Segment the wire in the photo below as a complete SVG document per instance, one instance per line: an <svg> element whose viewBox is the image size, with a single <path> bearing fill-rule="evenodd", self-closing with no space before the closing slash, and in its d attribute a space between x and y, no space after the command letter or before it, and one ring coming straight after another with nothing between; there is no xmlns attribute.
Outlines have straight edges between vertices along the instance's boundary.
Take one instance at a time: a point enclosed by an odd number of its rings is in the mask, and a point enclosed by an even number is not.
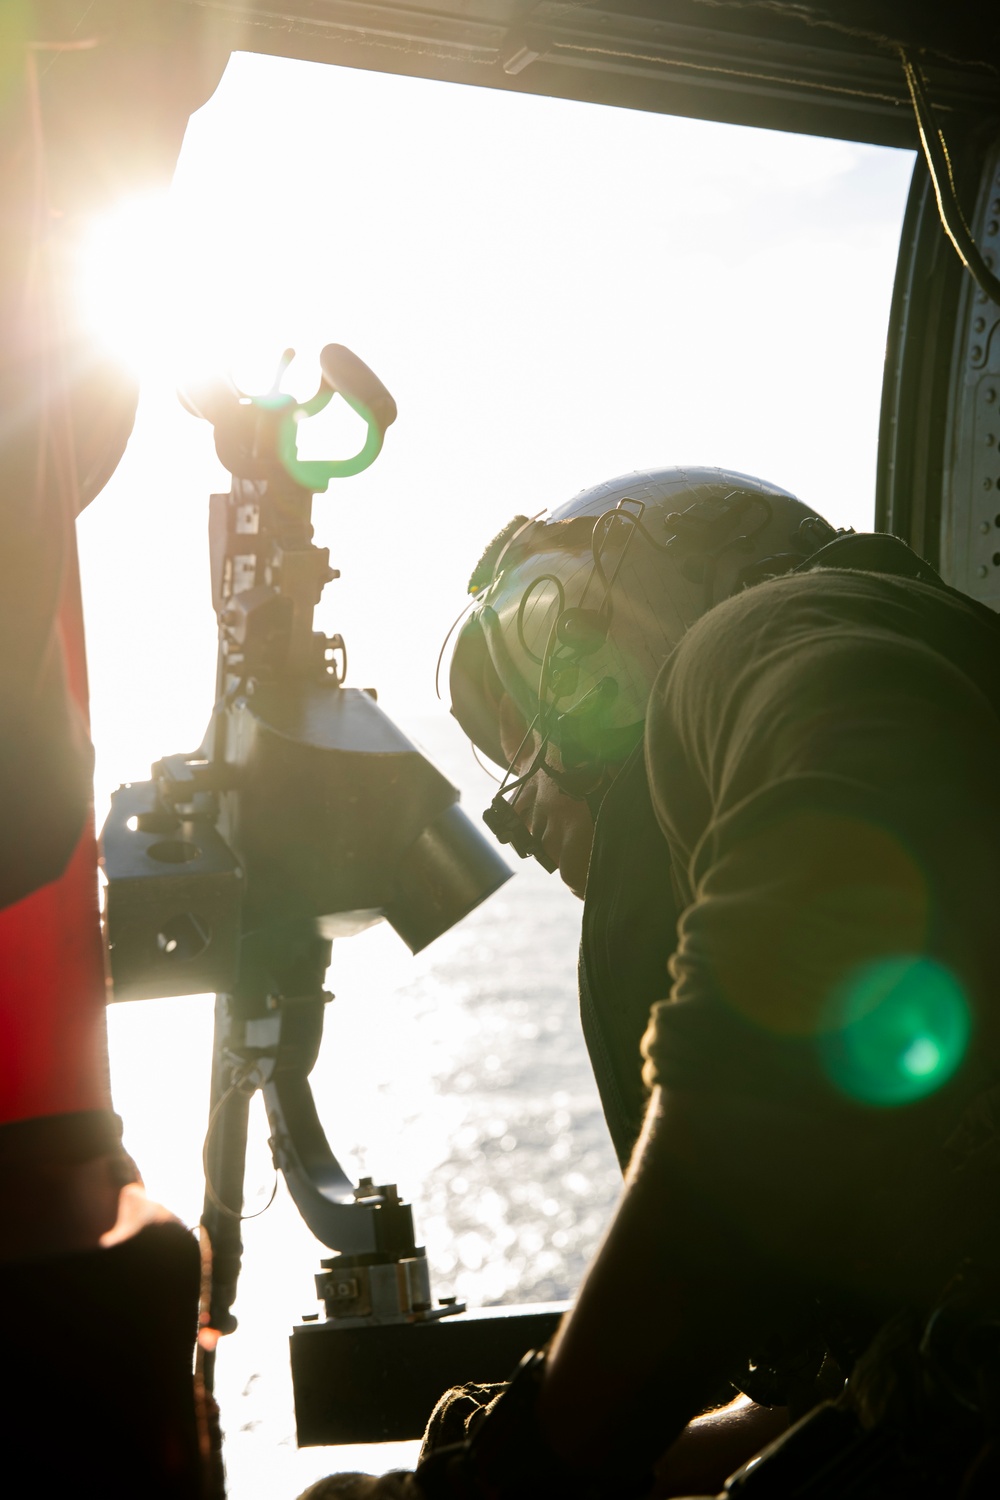
<svg viewBox="0 0 1000 1500"><path fill-rule="evenodd" d="M609 629L612 612L611 600L613 587L617 579L636 529L658 550L664 550L666 545L657 542L641 521L645 506L643 502L625 496L616 507L596 518L591 535L592 570L580 594L581 605L585 599L596 575L604 589L598 614L606 613ZM545 705L553 683L553 667L565 661L577 665L580 653L558 642L558 627L563 614L564 597L560 584L560 608L552 624L541 660L529 652L532 660L540 665L538 696L539 703ZM609 579L600 558L614 524L617 519L624 520L631 529L619 554ZM622 509L627 503L640 506L638 513ZM524 602L523 598L518 618L520 624ZM551 733L547 733L543 745L547 744Z"/></svg>
<svg viewBox="0 0 1000 1500"><path fill-rule="evenodd" d="M900 56L912 102L924 155L936 199L940 219L945 231L962 263L981 289L995 304L1000 305L1000 279L992 272L975 243L958 199L950 155L942 132L935 122L933 111L922 74L904 49L900 49Z"/></svg>
<svg viewBox="0 0 1000 1500"><path fill-rule="evenodd" d="M504 797L505 793L514 793L507 806L513 809L520 791L537 773L545 767L545 759L550 739L550 734L544 723L545 715L541 706L539 712L528 727L509 764L494 801ZM528 770L514 781L509 781L524 747L537 731L539 738L539 745Z"/></svg>
<svg viewBox="0 0 1000 1500"><path fill-rule="evenodd" d="M540 667L537 691L538 711L500 780L498 796L513 793L509 806L515 806L518 791L541 769L558 783L563 774L546 765L546 752L553 735L553 717L558 696L554 691L555 669L564 664L579 664L580 652L559 640L557 628L565 612L565 593L560 579L552 574L543 574L532 581L522 595L515 620L518 640L528 659ZM597 613L606 613L609 629L612 610L612 593L636 531L656 550L665 553L676 539L674 534L661 543L641 521L646 508L643 502L628 497L596 518L591 535L592 569L580 595L581 605L596 577L604 591ZM552 582L558 591L558 605L541 658L531 650L524 636L524 613L535 589L542 583ZM735 519L756 502L763 510L762 519L750 530L728 538L704 554L706 563L705 582L706 610L711 607L719 556L732 547L751 540L769 527L774 517L774 508L765 495L754 493L747 496ZM616 521L621 520L630 528L609 576L601 556ZM540 745L528 771L514 780L510 780L526 743L537 729ZM734 489L723 498L727 501L741 494ZM639 507L638 511L623 509L628 503Z"/></svg>
<svg viewBox="0 0 1000 1500"><path fill-rule="evenodd" d="M440 669L448 643L460 621L473 607L478 601L477 596L473 596L463 607L452 623L442 643L437 660L435 671L435 693L440 702L442 697L440 689Z"/></svg>
<svg viewBox="0 0 1000 1500"><path fill-rule="evenodd" d="M234 1074L232 1081L212 1110L207 1127L202 1156L207 1196L218 1212L238 1222L247 1222L264 1214L272 1205L276 1196L278 1184L278 1172L276 1167L274 1182L270 1196L263 1208L251 1214L244 1214L225 1203L218 1193L212 1181L209 1163L209 1152L215 1127L222 1110L235 1093L242 1091L248 1082L257 1074L256 1080L249 1091L254 1092L261 1082L257 1062L248 1062Z"/></svg>
<svg viewBox="0 0 1000 1500"><path fill-rule="evenodd" d="M527 772L517 780L506 787L507 792L514 792L515 796L509 801L512 808L517 800L517 795L523 788L543 767L549 742L548 734L541 735L539 748Z"/></svg>
<svg viewBox="0 0 1000 1500"><path fill-rule="evenodd" d="M534 733L541 720L541 711L528 727L509 763L500 788L501 795L506 791L516 791L533 775L536 768L533 762L531 771L511 783L508 779L514 770L522 751ZM548 742L546 736L542 742L542 750Z"/></svg>
<svg viewBox="0 0 1000 1500"><path fill-rule="evenodd" d="M638 514L619 508L627 502L622 500L618 507L601 515L595 524L591 545L595 574L600 579L605 591L599 610L604 611L610 604L611 591L623 564L631 537L636 531L657 551L666 551L673 537L664 542L658 541L643 523L641 518L646 506ZM606 543L612 526L616 518L624 521L633 529L617 560L610 579L606 575L601 559L601 550ZM598 531L603 525L603 534L598 538ZM589 579L581 597L586 595ZM632 504L643 504L633 499Z"/></svg>
<svg viewBox="0 0 1000 1500"><path fill-rule="evenodd" d="M551 716L555 706L549 699L552 689L553 666L566 659L571 663L578 662L578 653L559 642L557 633L559 622L565 612L565 593L560 579L551 574L545 574L532 581L521 598L516 621L519 642L531 661L540 667L537 694L539 709L509 764L498 794L514 793L509 805L513 807L517 800L517 794L541 769L557 780L545 761L552 732ZM581 601L585 598L595 575L600 578L604 592L600 610L610 606L610 596L635 529L639 530L654 547L664 550L641 523L640 516L620 508L624 502L619 502L619 507L595 519L591 540L593 568L580 595ZM523 634L523 617L527 603L538 584L546 581L554 583L558 591L558 607L550 627L541 658L529 648ZM601 562L600 553L615 518L627 520L632 528L609 579ZM527 772L514 781L509 780L525 745L537 729L540 743L537 752ZM597 536L604 522L603 535Z"/></svg>
<svg viewBox="0 0 1000 1500"><path fill-rule="evenodd" d="M557 630L560 618L558 614L552 621L540 665L539 680L537 695L539 706L538 722L546 709L553 707L547 700L551 686L551 676L552 660L559 648L557 643ZM547 744L548 734L543 738L543 746Z"/></svg>
<svg viewBox="0 0 1000 1500"><path fill-rule="evenodd" d="M488 776L499 785L502 785L502 778L495 773L489 766L485 764L481 758L477 747L474 741L470 737L469 744L473 757L480 769Z"/></svg>
<svg viewBox="0 0 1000 1500"><path fill-rule="evenodd" d="M516 628L519 643L526 654L533 663L542 666L544 658L536 656L525 639L523 628L525 608L535 590L541 583L550 582L555 585L558 595L557 617L561 615L565 608L565 591L559 578L553 574L542 574L533 580L524 591L520 601L516 619Z"/></svg>
<svg viewBox="0 0 1000 1500"><path fill-rule="evenodd" d="M519 643L529 660L540 668L536 695L539 710L508 766L497 794L514 793L512 807L521 788L541 769L551 772L544 759L552 734L552 714L556 708L553 690L556 669L564 664L579 664L579 652L558 639L558 626L565 612L565 593L561 580L553 574L542 574L532 581L522 594L516 617L516 630ZM606 615L609 628L612 611L612 593L636 531L657 551L666 552L674 538L659 542L643 523L645 503L627 496L616 507L596 517L591 535L592 570L580 594L581 605L596 577L602 588L602 597L597 613ZM530 647L524 635L524 614L535 589L544 582L553 583L558 591L558 606L540 658ZM629 529L609 576L603 564L602 555L616 521L623 521ZM516 780L510 779L525 744L537 728L541 743L530 769ZM765 513L761 523L748 535L755 536L768 525L773 516L773 509L765 497L754 494L749 500L762 504ZM715 550L721 552L742 538L735 538ZM636 512L625 508L628 504L640 507Z"/></svg>

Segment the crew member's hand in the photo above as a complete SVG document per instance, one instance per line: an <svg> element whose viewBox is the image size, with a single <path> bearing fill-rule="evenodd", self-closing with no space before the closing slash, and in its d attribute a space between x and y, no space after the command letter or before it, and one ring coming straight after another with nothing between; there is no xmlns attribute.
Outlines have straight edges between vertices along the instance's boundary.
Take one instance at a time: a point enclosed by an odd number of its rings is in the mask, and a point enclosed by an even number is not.
<svg viewBox="0 0 1000 1500"><path fill-rule="evenodd" d="M148 1197L144 1185L137 1180L122 1187L119 1194L117 1218L113 1226L99 1237L102 1248L109 1248L129 1239L151 1224L174 1222L179 1223L180 1219L161 1204Z"/></svg>
<svg viewBox="0 0 1000 1500"><path fill-rule="evenodd" d="M764 1447L788 1429L789 1418L787 1408L768 1408L757 1405L741 1395L729 1405L695 1418L654 1466L653 1500L664 1500L670 1496L714 1495L721 1491L726 1479Z"/></svg>

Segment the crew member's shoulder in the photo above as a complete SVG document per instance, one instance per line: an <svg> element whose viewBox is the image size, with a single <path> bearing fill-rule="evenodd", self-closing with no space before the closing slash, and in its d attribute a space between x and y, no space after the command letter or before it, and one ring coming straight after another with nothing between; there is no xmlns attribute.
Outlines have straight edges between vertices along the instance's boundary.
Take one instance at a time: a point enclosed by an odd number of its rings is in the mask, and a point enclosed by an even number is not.
<svg viewBox="0 0 1000 1500"><path fill-rule="evenodd" d="M883 623L901 608L921 609L930 586L883 575L828 568L791 574L761 582L717 603L692 625L681 642L677 655L681 658L723 652L737 656L758 654L768 640L788 640L802 633L810 635L870 623L879 616Z"/></svg>
<svg viewBox="0 0 1000 1500"><path fill-rule="evenodd" d="M936 581L889 573L830 565L820 565L805 571L797 571L764 581L720 603L710 613L714 615L730 607L737 611L768 611L774 608L794 608L800 604L808 607L812 600L821 605L828 599L835 608L850 607L851 602L884 601L890 604L906 600L918 605L934 606L938 605L976 612L979 607L970 599Z"/></svg>
<svg viewBox="0 0 1000 1500"><path fill-rule="evenodd" d="M796 669L808 675L833 654L854 664L858 682L864 680L867 661L877 655L882 665L896 653L910 657L922 651L944 659L970 677L992 701L1000 704L1000 620L980 604L937 582L844 568L821 568L764 581L716 605L691 626L655 682L649 710L653 718L670 699L671 711L724 712L736 695L759 690L770 680L778 693L787 691L789 674Z"/></svg>
<svg viewBox="0 0 1000 1500"><path fill-rule="evenodd" d="M765 581L717 604L693 626L684 642L690 650L728 639L751 641L765 635L836 630L884 631L923 635L925 631L997 633L1000 649L1000 620L981 604L939 583L911 577L837 567L821 567Z"/></svg>

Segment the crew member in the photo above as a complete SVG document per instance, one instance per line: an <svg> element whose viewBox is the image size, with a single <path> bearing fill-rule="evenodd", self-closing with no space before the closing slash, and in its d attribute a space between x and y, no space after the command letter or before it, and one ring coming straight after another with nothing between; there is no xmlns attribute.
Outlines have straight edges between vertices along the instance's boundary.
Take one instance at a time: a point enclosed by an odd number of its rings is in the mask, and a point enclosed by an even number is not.
<svg viewBox="0 0 1000 1500"><path fill-rule="evenodd" d="M221 1466L191 1380L202 1268L198 1246L171 1214L147 1198L123 1145L110 1094L105 1013L107 995L99 916L86 665L74 523L114 471L131 431L138 396L134 381L100 347L80 316L72 273L83 228L94 214L171 174L189 115L213 91L227 55L196 21L147 0L123 7L7 6L4 11L0 149L0 209L4 230L0 273L0 654L0 821L5 832L0 874L0 1308L9 1374L4 1406L6 1445L28 1465L34 1490L180 1500L221 1491Z"/></svg>
<svg viewBox="0 0 1000 1500"><path fill-rule="evenodd" d="M429 1455L415 1482L424 1495L630 1495L647 1491L657 1458L729 1381L798 1413L849 1387L787 1438L783 1461L831 1473L831 1495L864 1473L872 1493L986 1493L997 1483L990 1288L996 1277L993 1162L999 1158L993 920L1000 892L1000 799L994 781L1000 746L1000 628L991 613L951 590L893 538L839 535L791 498L739 475L674 470L613 481L534 523L520 519L495 543L472 581L478 604L457 645L452 677L455 714L480 747L508 771L490 822L523 853L535 853L586 898L581 969L585 1027L616 1147L630 1162L615 1218L547 1358L534 1361L478 1427L471 1443ZM666 1463L660 1493L718 1489L726 1472L706 1466L701 1484ZM637 1043L646 1022L644 1095ZM793 1493L786 1466L773 1493Z"/></svg>
<svg viewBox="0 0 1000 1500"><path fill-rule="evenodd" d="M513 533L499 550L455 661L455 712L480 745L495 754L498 731L479 730L491 707L513 779L528 775L514 804L534 843L587 898L583 939L584 1020L613 1133L624 1156L637 1101L629 1038L650 997L656 999L644 1045L649 1103L617 1216L540 1378L538 1429L569 1475L635 1480L741 1362L785 1364L785 1388L837 1361L844 1374L891 1319L925 1323L951 1277L992 1252L983 1187L969 1181L993 1142L996 956L989 934L1000 889L1000 803L991 781L1000 741L1000 632L992 614L947 588L901 544L879 537L840 537L790 502L734 475L672 474L618 480ZM657 653L663 661L645 716L644 753L613 775ZM595 799L614 780L602 803L588 879L586 858ZM581 533L562 566L556 538ZM912 1367L920 1337L900 1334ZM870 1355L884 1384L891 1360ZM670 997L661 964L670 949Z"/></svg>

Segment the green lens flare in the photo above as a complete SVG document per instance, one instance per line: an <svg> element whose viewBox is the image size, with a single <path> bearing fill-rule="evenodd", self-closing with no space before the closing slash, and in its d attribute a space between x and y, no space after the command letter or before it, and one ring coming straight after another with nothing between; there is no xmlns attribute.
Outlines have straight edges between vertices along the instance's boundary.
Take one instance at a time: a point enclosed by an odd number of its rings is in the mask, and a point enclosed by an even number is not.
<svg viewBox="0 0 1000 1500"><path fill-rule="evenodd" d="M940 964L925 958L903 956L881 960L856 971L839 988L832 1005L832 1028L820 1039L821 1059L828 1076L841 1092L861 1102L879 1106L904 1105L925 1098L950 1081L965 1056L971 1032L971 1016L965 993L954 975Z"/></svg>

